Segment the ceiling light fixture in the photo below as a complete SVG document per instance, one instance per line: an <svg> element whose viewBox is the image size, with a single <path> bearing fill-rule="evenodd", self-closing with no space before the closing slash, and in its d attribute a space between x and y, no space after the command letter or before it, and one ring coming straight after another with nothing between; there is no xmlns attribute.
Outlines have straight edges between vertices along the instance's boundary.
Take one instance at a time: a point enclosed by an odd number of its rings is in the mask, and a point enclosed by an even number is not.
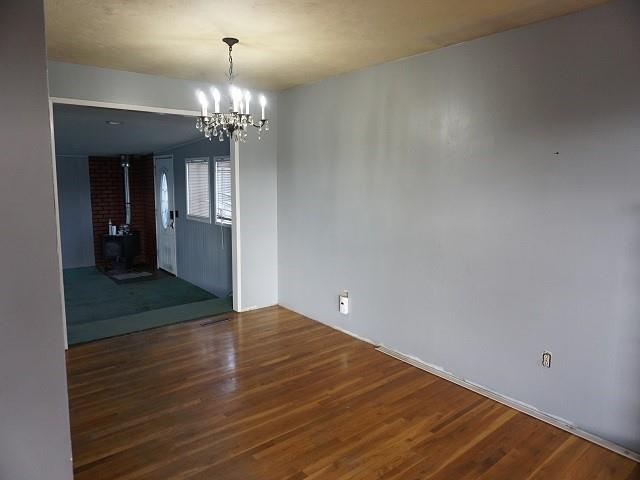
<svg viewBox="0 0 640 480"><path fill-rule="evenodd" d="M261 108L261 119L254 124L254 115L250 112L251 94L247 89L243 91L233 84L234 77L232 51L233 46L240 41L235 38L222 38L223 42L228 45L229 53L229 70L227 75L229 84L229 105L227 113L222 113L220 109L221 93L216 87L210 87L214 108L213 113L209 113L209 102L206 94L201 90L196 91L196 95L201 106L201 113L196 122L196 128L211 140L217 137L220 142L232 137L236 141L245 142L248 135L247 131L250 126L257 128L258 132L258 140L263 132L269 132L269 122L265 115L266 98L260 94L259 101Z"/></svg>
<svg viewBox="0 0 640 480"><path fill-rule="evenodd" d="M106 124L114 126L118 125L121 125L123 122L120 121L108 120L104 123L108 123Z"/></svg>

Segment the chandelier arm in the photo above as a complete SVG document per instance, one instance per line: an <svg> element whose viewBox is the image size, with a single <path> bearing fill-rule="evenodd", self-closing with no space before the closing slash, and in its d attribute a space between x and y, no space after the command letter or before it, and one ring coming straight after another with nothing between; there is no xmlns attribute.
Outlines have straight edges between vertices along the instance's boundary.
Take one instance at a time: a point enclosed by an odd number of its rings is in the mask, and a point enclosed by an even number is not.
<svg viewBox="0 0 640 480"><path fill-rule="evenodd" d="M257 123L253 123L247 124L257 128L261 128L266 124L268 123L268 119L264 119L260 120L260 123L256 124Z"/></svg>

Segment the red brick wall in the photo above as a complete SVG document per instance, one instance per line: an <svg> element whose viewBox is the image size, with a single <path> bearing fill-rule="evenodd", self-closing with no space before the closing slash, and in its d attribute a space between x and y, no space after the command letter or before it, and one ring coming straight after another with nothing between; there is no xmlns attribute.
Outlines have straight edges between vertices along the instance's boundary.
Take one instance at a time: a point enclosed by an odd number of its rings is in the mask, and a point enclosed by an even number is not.
<svg viewBox="0 0 640 480"><path fill-rule="evenodd" d="M102 235L107 233L109 219L116 225L122 224L124 220L124 198L122 169L119 158L89 157L89 173L94 243L94 248L96 265L104 265L105 261L102 252Z"/></svg>
<svg viewBox="0 0 640 480"><path fill-rule="evenodd" d="M125 222L123 172L120 159L111 157L89 157L89 169L95 256L96 265L105 265L105 260L102 253L102 236L106 233L109 219L117 226ZM130 189L132 209L131 229L140 232L140 253L133 261L137 264L144 264L155 267L156 259L154 180L153 161L152 156L130 157Z"/></svg>

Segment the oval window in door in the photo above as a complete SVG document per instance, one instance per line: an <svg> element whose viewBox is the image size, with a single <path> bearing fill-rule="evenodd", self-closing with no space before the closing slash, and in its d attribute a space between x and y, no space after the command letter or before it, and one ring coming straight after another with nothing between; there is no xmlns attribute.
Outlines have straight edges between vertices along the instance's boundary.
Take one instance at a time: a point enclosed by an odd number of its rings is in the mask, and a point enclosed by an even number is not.
<svg viewBox="0 0 640 480"><path fill-rule="evenodd" d="M162 225L164 229L167 229L169 225L169 215L168 188L167 181L166 172L163 171L161 181L160 199L161 217Z"/></svg>

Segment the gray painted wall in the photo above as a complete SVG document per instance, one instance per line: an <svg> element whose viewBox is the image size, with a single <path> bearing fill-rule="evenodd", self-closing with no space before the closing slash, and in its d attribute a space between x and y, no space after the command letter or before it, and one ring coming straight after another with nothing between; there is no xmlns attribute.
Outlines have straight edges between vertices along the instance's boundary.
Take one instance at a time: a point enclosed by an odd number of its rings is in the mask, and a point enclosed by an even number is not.
<svg viewBox="0 0 640 480"><path fill-rule="evenodd" d="M576 423L580 427L640 452L640 2L620 0L595 9L289 90L279 96L278 181L279 302L313 318L349 330L436 365L462 377ZM352 314L343 317L337 313L337 296L342 289L350 290ZM553 366L549 371L537 365L544 349L553 351Z"/></svg>
<svg viewBox="0 0 640 480"><path fill-rule="evenodd" d="M242 169L240 183L241 204L246 207L247 216L239 222L244 230L239 245L244 259L240 266L243 289L247 289L238 308L260 307L277 303L277 178L276 167L277 163L276 112L277 95L265 91L268 102L268 113L271 119L272 133L262 141L259 149L255 135L250 136L248 143L240 146ZM48 62L51 96L143 106L200 111L195 96L195 89L209 89L209 84L156 76L57 62ZM258 98L258 92L253 92L253 98Z"/></svg>
<svg viewBox="0 0 640 480"><path fill-rule="evenodd" d="M0 478L10 480L70 480L72 476L67 393L64 351L60 265L55 200L55 173L51 147L51 131L47 87L43 5L41 0L3 0L0 4L0 65L2 87L0 93L0 160L3 170L0 176L0 216L2 223L0 246L3 274L0 278Z"/></svg>
<svg viewBox="0 0 640 480"><path fill-rule="evenodd" d="M218 225L212 220L211 224L186 219L186 195L185 162L186 158L210 157L211 213L215 212L215 180L214 157L229 155L229 142L208 141L204 139L200 141L169 151L162 152L163 155L170 154L174 156L174 186L175 204L179 214L176 231L177 262L178 276L220 297L225 297L232 291L231 240L231 228Z"/></svg>
<svg viewBox="0 0 640 480"><path fill-rule="evenodd" d="M88 157L66 157L57 156L56 161L58 196L60 231L62 251L62 262L63 268L73 268L91 266L95 264L92 221L91 199L88 164Z"/></svg>
<svg viewBox="0 0 640 480"><path fill-rule="evenodd" d="M200 107L196 99L195 91L201 89L205 91L209 90L210 84L166 77L115 70L105 68L52 61L48 61L48 68L50 92L52 97L59 97L153 107L199 111Z"/></svg>

